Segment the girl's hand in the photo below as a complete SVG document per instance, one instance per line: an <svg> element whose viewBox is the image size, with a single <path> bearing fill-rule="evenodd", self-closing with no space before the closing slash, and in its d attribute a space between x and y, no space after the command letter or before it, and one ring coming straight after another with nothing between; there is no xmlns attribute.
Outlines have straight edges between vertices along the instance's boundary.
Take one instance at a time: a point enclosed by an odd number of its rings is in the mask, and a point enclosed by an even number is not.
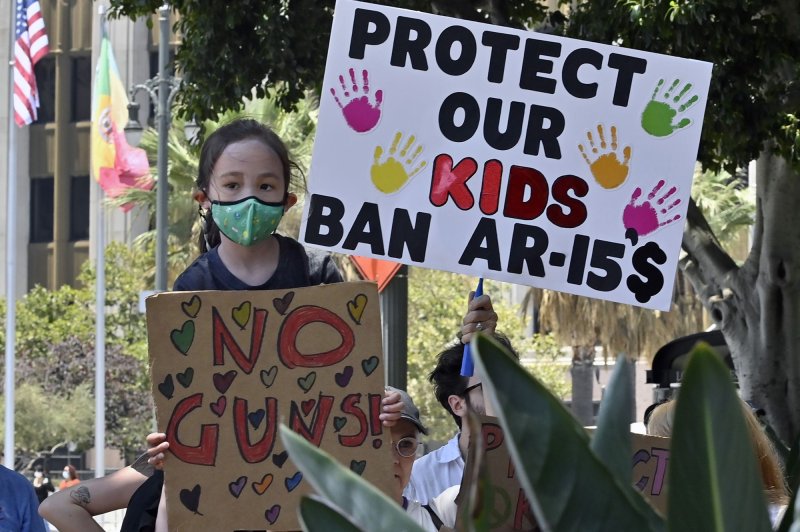
<svg viewBox="0 0 800 532"><path fill-rule="evenodd" d="M475 298L474 291L469 293L469 300L467 312L464 317L461 330L461 342L465 344L469 343L474 332L479 331L486 334L492 334L497 326L498 316L494 311L490 297L485 294Z"/></svg>
<svg viewBox="0 0 800 532"><path fill-rule="evenodd" d="M379 416L379 418L382 422L383 426L388 427L395 425L400 418L403 407L401 399L400 392L385 390L385 395L382 401L382 412Z"/></svg>
<svg viewBox="0 0 800 532"><path fill-rule="evenodd" d="M169 448L169 444L166 440L166 434L162 433L151 433L146 438L148 446L147 452L149 456L148 461L155 469L162 470L165 457L165 451Z"/></svg>

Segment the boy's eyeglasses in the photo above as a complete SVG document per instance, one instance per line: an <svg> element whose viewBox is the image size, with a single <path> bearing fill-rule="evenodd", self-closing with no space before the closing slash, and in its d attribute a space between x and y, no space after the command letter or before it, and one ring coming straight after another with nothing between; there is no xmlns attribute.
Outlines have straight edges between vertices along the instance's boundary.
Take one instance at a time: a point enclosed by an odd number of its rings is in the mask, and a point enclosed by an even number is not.
<svg viewBox="0 0 800 532"><path fill-rule="evenodd" d="M399 455L406 458L414 456L420 443L415 437L409 437L411 436L400 439L400 440L396 442L392 442L393 446Z"/></svg>
<svg viewBox="0 0 800 532"><path fill-rule="evenodd" d="M461 395L464 396L468 395L471 391L480 387L482 387L482 382L480 382L469 386L463 391Z"/></svg>

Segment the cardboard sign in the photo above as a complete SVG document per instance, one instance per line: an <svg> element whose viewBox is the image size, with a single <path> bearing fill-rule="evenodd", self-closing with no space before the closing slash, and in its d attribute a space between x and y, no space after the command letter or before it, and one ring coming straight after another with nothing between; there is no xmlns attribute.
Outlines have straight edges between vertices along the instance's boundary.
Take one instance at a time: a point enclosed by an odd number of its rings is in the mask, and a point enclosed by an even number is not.
<svg viewBox="0 0 800 532"><path fill-rule="evenodd" d="M386 492L392 484L391 448L379 418L384 387L378 296L374 283L360 282L275 291L161 293L147 299L148 337L152 379L159 431L166 432L171 454L164 464L170 530L299 530L296 509L301 495L311 490L283 448L276 431L282 422Z"/></svg>
<svg viewBox="0 0 800 532"><path fill-rule="evenodd" d="M488 524L491 530L500 531L520 530L525 531L538 530L530 504L515 474L515 468L511 460L505 440L504 433L497 418L481 416L481 428L484 445L485 470L490 486L485 492L490 499L490 505L494 510L489 516ZM632 483L661 515L666 515L666 475L670 452L669 438L665 438L632 433L633 468L632 475ZM472 464L465 464L465 471L470 470ZM470 488L462 484L461 490Z"/></svg>
<svg viewBox="0 0 800 532"><path fill-rule="evenodd" d="M711 72L707 63L348 0L338 0L332 29L301 237L306 244L331 250L665 310L669 308Z"/></svg>

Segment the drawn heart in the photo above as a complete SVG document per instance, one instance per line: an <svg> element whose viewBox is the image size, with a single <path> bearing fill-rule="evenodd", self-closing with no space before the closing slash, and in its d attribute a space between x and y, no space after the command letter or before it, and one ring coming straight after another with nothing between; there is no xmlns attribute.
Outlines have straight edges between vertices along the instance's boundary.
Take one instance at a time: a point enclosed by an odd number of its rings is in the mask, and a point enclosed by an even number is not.
<svg viewBox="0 0 800 532"><path fill-rule="evenodd" d="M303 412L306 416L312 411L315 405L316 401L313 399L308 399L310 400L302 401L301 404L301 408Z"/></svg>
<svg viewBox="0 0 800 532"><path fill-rule="evenodd" d="M167 399L171 399L173 397L174 389L174 384L172 375L168 374L162 383L158 384L158 389Z"/></svg>
<svg viewBox="0 0 800 532"><path fill-rule="evenodd" d="M347 421L346 417L335 416L333 424L335 429L335 432L339 432L345 425Z"/></svg>
<svg viewBox="0 0 800 532"><path fill-rule="evenodd" d="M215 373L213 376L213 382L216 389L222 394L226 393L235 378L237 374L237 370L230 370L224 374L220 373Z"/></svg>
<svg viewBox="0 0 800 532"><path fill-rule="evenodd" d="M234 482L229 482L229 491L234 497L238 498L247 482L248 476L241 476Z"/></svg>
<svg viewBox="0 0 800 532"><path fill-rule="evenodd" d="M375 371L379 363L379 360L377 356L372 356L363 360L361 364L363 370L366 376L368 376Z"/></svg>
<svg viewBox="0 0 800 532"><path fill-rule="evenodd" d="M261 370L260 375L261 381L267 388L271 387L275 380L278 370L277 366L273 365L272 367L267 370Z"/></svg>
<svg viewBox="0 0 800 532"><path fill-rule="evenodd" d="M273 454L272 460L276 467L281 468L286 461L288 457L287 451L284 451L280 453Z"/></svg>
<svg viewBox="0 0 800 532"><path fill-rule="evenodd" d="M299 387L305 391L303 392L308 392L314 384L316 379L316 372L312 371L305 377L298 378L297 380Z"/></svg>
<svg viewBox="0 0 800 532"><path fill-rule="evenodd" d="M358 294L353 300L347 303L347 309L350 316L356 324L360 324L360 322L367 304L368 299L366 295L362 294Z"/></svg>
<svg viewBox="0 0 800 532"><path fill-rule="evenodd" d="M353 367L348 365L343 370L341 373L335 373L335 381L339 386L344 388L348 385L353 374Z"/></svg>
<svg viewBox="0 0 800 532"><path fill-rule="evenodd" d="M211 411L219 417L221 417L226 409L227 401L225 396L220 396L216 402L211 402L210 407Z"/></svg>
<svg viewBox="0 0 800 532"><path fill-rule="evenodd" d="M202 516L203 514L198 511L201 492L201 488L199 484L196 484L191 490L183 489L179 492L179 498L181 502L187 509L196 514Z"/></svg>
<svg viewBox="0 0 800 532"><path fill-rule="evenodd" d="M184 388L188 388L191 384L194 375L194 371L192 367L188 367L183 373L178 373L176 376L177 380Z"/></svg>
<svg viewBox="0 0 800 532"><path fill-rule="evenodd" d="M265 409L259 409L255 411L248 414L248 419L255 429L258 429L259 425L263 420L265 416Z"/></svg>
<svg viewBox="0 0 800 532"><path fill-rule="evenodd" d="M181 307L184 313L188 316L192 318L196 318L198 314L201 307L201 301L198 295L193 295L191 299L187 302L182 302Z"/></svg>
<svg viewBox="0 0 800 532"><path fill-rule="evenodd" d="M358 475L362 475L365 469L366 465L366 460L356 461L358 460L351 460L350 465L350 469Z"/></svg>
<svg viewBox="0 0 800 532"><path fill-rule="evenodd" d="M170 334L170 338L173 344L182 354L186 355L193 341L195 333L195 326L193 320L187 320L180 329L174 329Z"/></svg>
<svg viewBox="0 0 800 532"><path fill-rule="evenodd" d="M286 315L285 314L292 301L294 296L294 291L286 293L282 298L273 298L273 305L278 312L282 315Z"/></svg>
<svg viewBox="0 0 800 532"><path fill-rule="evenodd" d="M253 490L259 495L263 495L264 492L268 489L271 484L273 480L273 474L265 474L260 483L253 482L252 485Z"/></svg>
<svg viewBox="0 0 800 532"><path fill-rule="evenodd" d="M270 524L274 524L276 520L277 520L281 510L281 506L276 504L269 509L265 512L265 517Z"/></svg>
<svg viewBox="0 0 800 532"><path fill-rule="evenodd" d="M298 472L291 477L287 477L285 480L285 485L288 492L293 491L298 485L301 481L303 476L302 472Z"/></svg>
<svg viewBox="0 0 800 532"><path fill-rule="evenodd" d="M245 301L240 305L232 310L232 317L235 323L242 329L244 329L250 318L252 308L250 301Z"/></svg>

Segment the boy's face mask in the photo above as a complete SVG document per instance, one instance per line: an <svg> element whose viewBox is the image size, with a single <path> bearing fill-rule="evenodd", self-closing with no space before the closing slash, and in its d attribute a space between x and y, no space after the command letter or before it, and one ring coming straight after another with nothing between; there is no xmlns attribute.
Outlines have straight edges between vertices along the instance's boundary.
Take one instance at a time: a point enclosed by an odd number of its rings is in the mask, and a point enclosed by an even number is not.
<svg viewBox="0 0 800 532"><path fill-rule="evenodd" d="M274 202L270 203L264 202L253 196L237 201L229 202L211 201L211 216L223 235L232 241L243 246L249 246L266 239L275 231L281 220L285 210L284 202Z"/></svg>

